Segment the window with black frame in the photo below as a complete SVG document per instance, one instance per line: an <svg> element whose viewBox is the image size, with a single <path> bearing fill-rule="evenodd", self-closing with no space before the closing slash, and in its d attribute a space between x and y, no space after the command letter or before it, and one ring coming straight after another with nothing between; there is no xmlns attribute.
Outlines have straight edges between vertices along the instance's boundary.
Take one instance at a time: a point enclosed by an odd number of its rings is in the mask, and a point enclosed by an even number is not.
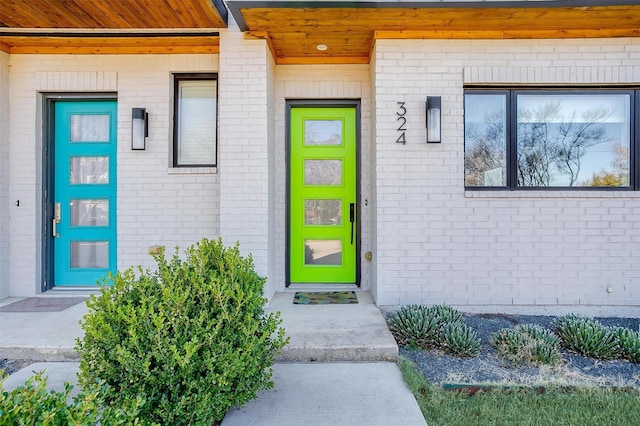
<svg viewBox="0 0 640 426"><path fill-rule="evenodd" d="M487 90L474 89L465 91L465 188L501 188L505 189L556 188L586 189L591 188L633 188L633 180L631 175L633 152L633 114L634 92L614 90L576 90L568 91L546 90Z"/></svg>
<svg viewBox="0 0 640 426"><path fill-rule="evenodd" d="M209 167L216 166L217 160L217 74L174 74L174 126L173 149L173 167Z"/></svg>

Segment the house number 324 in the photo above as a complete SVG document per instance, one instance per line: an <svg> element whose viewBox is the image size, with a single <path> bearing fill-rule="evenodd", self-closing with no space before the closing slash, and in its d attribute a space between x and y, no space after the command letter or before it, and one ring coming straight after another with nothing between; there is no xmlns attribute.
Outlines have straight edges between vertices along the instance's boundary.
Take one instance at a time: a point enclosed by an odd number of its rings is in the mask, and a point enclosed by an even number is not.
<svg viewBox="0 0 640 426"><path fill-rule="evenodd" d="M397 129L399 135L396 141L398 143L406 144L406 136L405 134L406 130L405 126L407 121L405 116L407 111L405 107L405 102L397 102L398 107L398 111L396 112L397 116L397 121L400 123Z"/></svg>

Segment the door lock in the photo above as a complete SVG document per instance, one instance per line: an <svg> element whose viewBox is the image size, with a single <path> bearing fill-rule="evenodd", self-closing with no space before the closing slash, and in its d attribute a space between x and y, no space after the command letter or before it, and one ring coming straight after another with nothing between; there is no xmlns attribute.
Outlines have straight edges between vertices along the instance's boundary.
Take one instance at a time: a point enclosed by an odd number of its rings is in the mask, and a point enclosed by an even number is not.
<svg viewBox="0 0 640 426"><path fill-rule="evenodd" d="M54 216L52 222L52 234L54 238L59 238L60 236L56 228L57 224L60 224L61 218L61 204L59 203L55 203L54 208Z"/></svg>

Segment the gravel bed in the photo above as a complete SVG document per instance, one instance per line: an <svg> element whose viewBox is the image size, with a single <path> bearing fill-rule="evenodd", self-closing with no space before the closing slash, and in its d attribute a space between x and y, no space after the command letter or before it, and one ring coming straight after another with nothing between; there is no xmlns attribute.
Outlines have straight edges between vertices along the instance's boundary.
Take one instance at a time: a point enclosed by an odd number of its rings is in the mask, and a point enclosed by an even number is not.
<svg viewBox="0 0 640 426"><path fill-rule="evenodd" d="M438 351L426 351L401 348L400 355L413 361L428 380L435 384L487 384L542 385L555 384L564 386L583 385L640 388L640 365L621 360L607 361L596 360L563 350L562 354L563 362L557 367L543 366L536 367L516 365L496 355L490 344L491 336L501 329L513 327L520 324L537 324L551 329L555 317L544 316L491 314L468 314L464 316L466 323L475 330L481 340L481 352L476 358L459 358L447 355ZM640 318L596 318L602 323L609 326L621 326L636 330L640 330Z"/></svg>
<svg viewBox="0 0 640 426"><path fill-rule="evenodd" d="M8 376L37 361L21 359L0 359L0 371L3 369Z"/></svg>

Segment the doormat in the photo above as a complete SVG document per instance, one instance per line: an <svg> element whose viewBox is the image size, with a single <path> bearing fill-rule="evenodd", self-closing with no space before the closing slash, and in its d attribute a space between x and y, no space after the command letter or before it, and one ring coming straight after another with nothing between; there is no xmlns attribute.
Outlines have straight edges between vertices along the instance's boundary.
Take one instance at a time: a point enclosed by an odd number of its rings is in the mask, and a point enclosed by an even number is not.
<svg viewBox="0 0 640 426"><path fill-rule="evenodd" d="M293 304L309 305L322 304L357 304L358 300L355 291L346 291L344 292L296 292L294 298Z"/></svg>
<svg viewBox="0 0 640 426"><path fill-rule="evenodd" d="M0 307L0 312L58 312L66 309L79 303L86 301L89 298L83 297L33 297L23 299L2 307Z"/></svg>

